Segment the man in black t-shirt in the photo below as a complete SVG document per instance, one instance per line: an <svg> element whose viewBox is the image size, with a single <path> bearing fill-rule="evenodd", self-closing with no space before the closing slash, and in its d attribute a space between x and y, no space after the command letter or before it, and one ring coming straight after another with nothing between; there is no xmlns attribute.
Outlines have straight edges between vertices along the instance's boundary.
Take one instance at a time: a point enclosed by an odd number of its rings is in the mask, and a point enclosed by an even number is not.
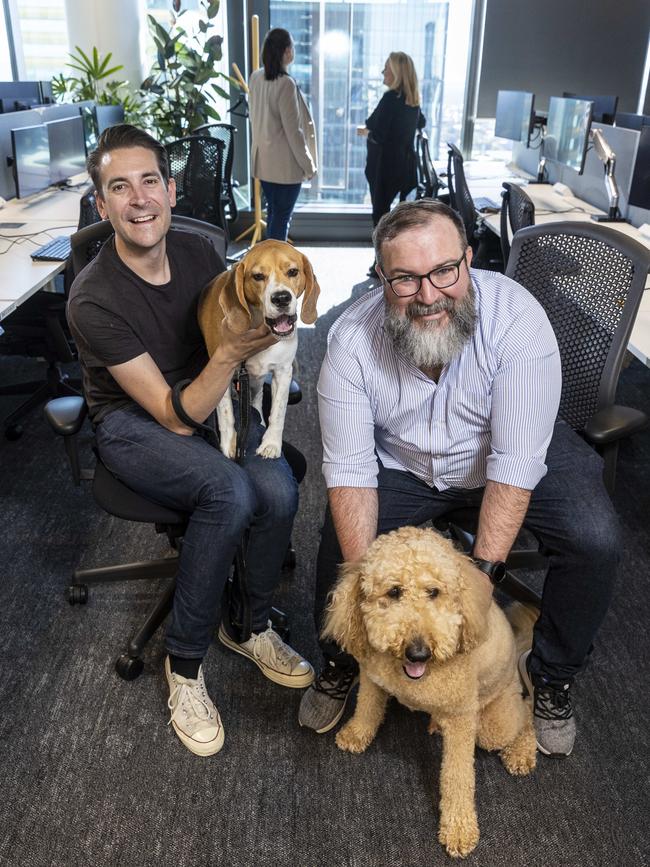
<svg viewBox="0 0 650 867"><path fill-rule="evenodd" d="M107 128L88 161L101 217L111 221L115 233L92 262L77 276L70 293L67 316L79 350L86 396L102 461L114 475L136 492L163 505L191 514L180 555L172 614L167 631L165 665L172 725L183 744L196 755L213 755L223 746L224 734L220 716L206 690L202 663L216 625L217 611L232 559L244 532L248 531L247 578L254 633L242 644L226 616L218 633L223 644L252 660L270 680L288 687L307 687L313 679L313 668L269 627L268 617L297 507L297 484L284 457L271 461L255 454L264 430L256 413L252 414L243 467L230 460L176 417L172 403L172 387L181 380L192 380L182 392L183 413L200 424L211 416L240 362L273 344L275 339L265 324L238 336L224 328L224 341L209 360L196 320L199 292L222 268L211 245L197 235L169 230L176 192L164 148L147 133L125 124Z"/></svg>

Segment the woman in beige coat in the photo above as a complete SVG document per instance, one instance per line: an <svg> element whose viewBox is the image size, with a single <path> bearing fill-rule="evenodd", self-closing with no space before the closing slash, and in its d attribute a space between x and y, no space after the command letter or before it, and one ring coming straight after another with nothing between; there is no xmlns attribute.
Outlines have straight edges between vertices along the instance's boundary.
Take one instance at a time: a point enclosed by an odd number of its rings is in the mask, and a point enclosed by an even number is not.
<svg viewBox="0 0 650 867"><path fill-rule="evenodd" d="M294 60L294 45L290 33L282 28L274 28L267 33L262 48L262 67L252 74L249 83L249 109L252 131L252 174L261 181L267 203L267 238L286 240L292 213L300 191L302 181L312 178L317 169L317 154L314 123L305 101L295 81L287 72L287 68Z"/></svg>

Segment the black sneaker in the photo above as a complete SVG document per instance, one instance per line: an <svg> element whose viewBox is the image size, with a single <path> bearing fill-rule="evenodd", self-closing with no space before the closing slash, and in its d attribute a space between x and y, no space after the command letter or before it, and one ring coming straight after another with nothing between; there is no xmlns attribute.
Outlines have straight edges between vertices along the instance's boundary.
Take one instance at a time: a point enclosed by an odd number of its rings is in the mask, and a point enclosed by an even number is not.
<svg viewBox="0 0 650 867"><path fill-rule="evenodd" d="M533 685L527 664L530 651L526 651L519 659L519 672L526 690L533 700L534 724L538 750L549 757L561 758L571 755L576 735L576 727L570 695L570 684L565 684L561 687L554 687L550 685Z"/></svg>
<svg viewBox="0 0 650 867"><path fill-rule="evenodd" d="M347 700L352 689L358 681L358 674L355 669L336 665L333 661L329 661L320 674L303 695L299 709L299 725L314 729L319 734L328 732L338 723L343 714Z"/></svg>

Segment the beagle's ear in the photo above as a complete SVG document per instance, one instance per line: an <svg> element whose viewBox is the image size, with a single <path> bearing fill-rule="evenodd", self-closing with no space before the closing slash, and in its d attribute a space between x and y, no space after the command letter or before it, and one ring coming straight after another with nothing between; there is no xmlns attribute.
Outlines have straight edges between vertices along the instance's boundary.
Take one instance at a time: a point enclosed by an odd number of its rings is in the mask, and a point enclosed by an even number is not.
<svg viewBox="0 0 650 867"><path fill-rule="evenodd" d="M460 646L461 652L469 652L482 643L487 635L487 625L488 611L492 600L491 590L486 584L485 579L469 558L464 557L460 566L459 587L460 610L462 618Z"/></svg>
<svg viewBox="0 0 650 867"><path fill-rule="evenodd" d="M251 316L245 296L244 287L244 265L241 261L235 268L231 268L228 274L228 278L221 292L219 300L227 324L231 331L237 334L242 334L251 327Z"/></svg>
<svg viewBox="0 0 650 867"><path fill-rule="evenodd" d="M301 309L301 320L306 324L313 324L317 318L316 302L320 293L320 288L314 274L312 266L307 257L301 254L303 259L303 267L305 275L305 284Z"/></svg>
<svg viewBox="0 0 650 867"><path fill-rule="evenodd" d="M339 568L339 579L332 592L325 613L322 637L334 639L342 649L351 654L358 660L368 653L368 641L361 610L362 595L361 586L361 578L362 574L360 562L342 564Z"/></svg>

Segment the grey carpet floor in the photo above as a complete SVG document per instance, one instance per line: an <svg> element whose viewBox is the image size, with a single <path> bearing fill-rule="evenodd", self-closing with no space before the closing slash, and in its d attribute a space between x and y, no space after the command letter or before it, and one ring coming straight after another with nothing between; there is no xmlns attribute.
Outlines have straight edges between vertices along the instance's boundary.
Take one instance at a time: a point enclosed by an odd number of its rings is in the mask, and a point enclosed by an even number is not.
<svg viewBox="0 0 650 867"><path fill-rule="evenodd" d="M317 736L296 724L300 692L274 686L246 661L214 644L206 661L206 678L226 725L226 745L219 755L205 760L188 754L168 727L160 634L147 647L143 676L128 684L117 677L112 664L161 588L157 580L94 587L87 606L70 608L63 594L73 568L160 556L167 548L151 529L111 518L95 506L88 486L73 487L62 449L36 410L18 442L0 441L1 528L0 546L0 865L11 867L198 865L281 867L421 867L451 862L436 841L440 741L426 734L426 719L392 703L376 740L362 757L339 752L331 735ZM648 864L648 641L650 605L648 507L650 503L650 431L644 431L622 446L615 502L625 528L625 548L616 597L601 632L591 664L576 689L580 735L573 756L564 762L540 759L536 773L525 779L510 778L495 755L476 751L476 778L481 840L467 865L548 865L554 867L630 866ZM301 330L299 355L304 401L288 412L287 435L309 458L309 472L301 488L301 506L294 534L299 566L280 586L277 603L291 614L292 643L318 665L318 650L311 614L316 549L325 494L321 476L315 385L327 329L341 308L329 312L314 328ZM650 372L634 361L622 374L620 400L650 412ZM31 376L33 363L0 359L4 381ZM0 419L16 403L0 399Z"/></svg>

